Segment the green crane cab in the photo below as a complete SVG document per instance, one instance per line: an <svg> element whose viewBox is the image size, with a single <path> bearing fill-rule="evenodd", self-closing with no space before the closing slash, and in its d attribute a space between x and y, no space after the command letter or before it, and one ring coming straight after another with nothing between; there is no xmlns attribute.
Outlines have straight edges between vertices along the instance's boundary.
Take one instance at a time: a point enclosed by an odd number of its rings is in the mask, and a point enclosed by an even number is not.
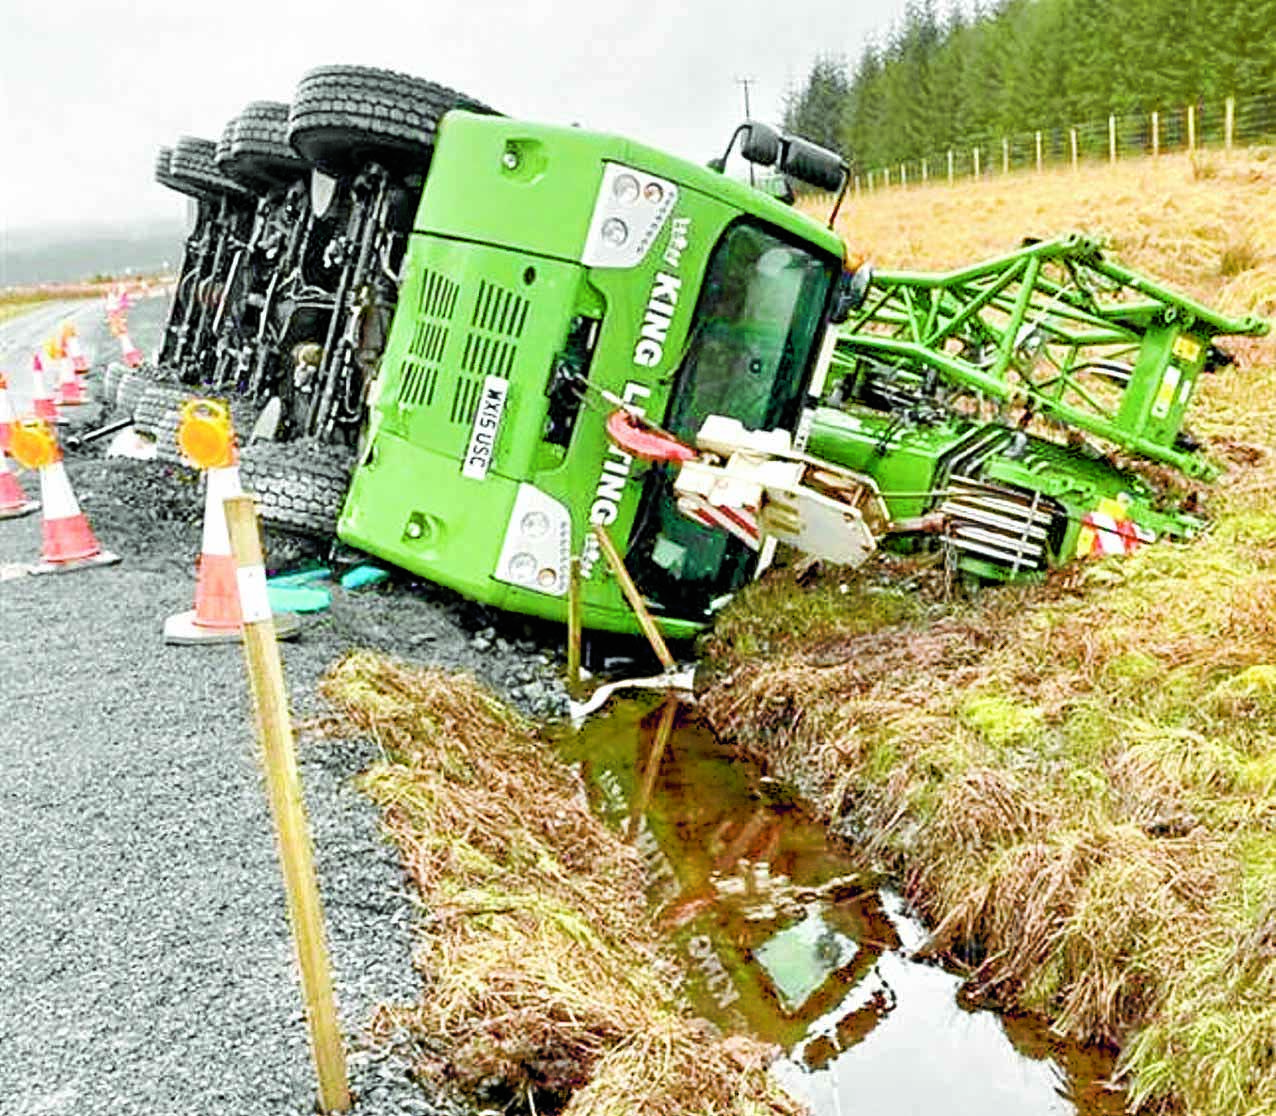
<svg viewBox="0 0 1276 1116"><path fill-rule="evenodd" d="M444 116L405 253L397 307L377 376L369 388L367 425L337 531L342 540L491 606L550 619L566 619L570 557L582 558L582 623L597 630L638 631L636 622L591 533L592 523L609 531L660 626L670 636L688 636L703 627L717 606L756 574L766 552L678 513L667 467L638 461L609 441L603 425L619 399L687 442L710 413L737 419L752 430L800 430L819 362L831 359L831 322L845 316L853 277L844 271L844 246L833 232L745 183L623 138L457 110ZM844 194L847 168L831 153L752 123L739 130L744 156Z"/></svg>

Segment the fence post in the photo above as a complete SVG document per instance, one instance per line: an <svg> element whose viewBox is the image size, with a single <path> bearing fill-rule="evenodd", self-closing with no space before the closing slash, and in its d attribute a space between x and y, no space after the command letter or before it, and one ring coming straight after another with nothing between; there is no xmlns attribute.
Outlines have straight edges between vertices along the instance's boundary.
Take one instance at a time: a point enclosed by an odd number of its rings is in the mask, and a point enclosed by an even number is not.
<svg viewBox="0 0 1276 1116"><path fill-rule="evenodd" d="M1159 112L1154 110L1151 115L1152 154L1154 158L1159 156L1160 143L1159 122Z"/></svg>
<svg viewBox="0 0 1276 1116"><path fill-rule="evenodd" d="M1117 160L1117 140L1116 119L1115 114L1109 114L1109 143L1110 163L1115 164Z"/></svg>
<svg viewBox="0 0 1276 1116"><path fill-rule="evenodd" d="M976 181L980 180L980 149L976 146L973 150L973 174Z"/></svg>
<svg viewBox="0 0 1276 1116"><path fill-rule="evenodd" d="M1077 130L1074 126L1070 131L1071 164L1074 172L1078 169L1079 152L1078 147L1078 135Z"/></svg>
<svg viewBox="0 0 1276 1116"><path fill-rule="evenodd" d="M1195 108L1194 104L1188 104L1187 110L1188 150L1190 154L1195 151L1196 143L1196 123Z"/></svg>
<svg viewBox="0 0 1276 1116"><path fill-rule="evenodd" d="M924 157L921 161L921 180L924 186L928 181L928 161Z"/></svg>
<svg viewBox="0 0 1276 1116"><path fill-rule="evenodd" d="M1003 175L1008 174L1010 167L1010 161L1009 142L1008 137L1003 137L1002 144L1002 151Z"/></svg>
<svg viewBox="0 0 1276 1116"><path fill-rule="evenodd" d="M907 179L906 164L901 162L900 167L900 183L901 187L907 187Z"/></svg>
<svg viewBox="0 0 1276 1116"><path fill-rule="evenodd" d="M884 188L889 189L891 185L891 172L889 166L883 169L884 181Z"/></svg>
<svg viewBox="0 0 1276 1116"><path fill-rule="evenodd" d="M861 180L859 174L854 177L854 195L858 197L860 193L861 185Z"/></svg>
<svg viewBox="0 0 1276 1116"><path fill-rule="evenodd" d="M874 187L873 178L873 172L868 170L867 175L867 188L869 192L872 192Z"/></svg>
<svg viewBox="0 0 1276 1116"><path fill-rule="evenodd" d="M949 149L947 153L947 159L948 181L950 185L954 182L955 172L955 162L953 149Z"/></svg>
<svg viewBox="0 0 1276 1116"><path fill-rule="evenodd" d="M1043 150L1042 133L1039 129L1035 134L1035 143L1036 167L1037 173L1041 173L1043 169Z"/></svg>
<svg viewBox="0 0 1276 1116"><path fill-rule="evenodd" d="M1233 145L1235 113L1235 100L1234 96L1230 96L1226 99L1225 106L1225 150L1231 152Z"/></svg>

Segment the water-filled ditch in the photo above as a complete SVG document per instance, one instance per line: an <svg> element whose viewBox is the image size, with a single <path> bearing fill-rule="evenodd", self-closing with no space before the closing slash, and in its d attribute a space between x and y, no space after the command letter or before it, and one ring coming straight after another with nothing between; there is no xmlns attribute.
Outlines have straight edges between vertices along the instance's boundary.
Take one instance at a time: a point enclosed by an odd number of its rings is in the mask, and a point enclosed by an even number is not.
<svg viewBox="0 0 1276 1116"><path fill-rule="evenodd" d="M851 852L749 766L739 763L686 706L667 711L656 698L615 702L562 744L566 756L579 763L594 811L636 843L647 870L648 893L660 925L682 954L690 973L684 992L693 1009L726 1032L751 1034L783 1050L775 1074L819 1116L857 1112L1040 1116L1114 1116L1124 1111L1123 1095L1106 1084L1113 1067L1110 1055L1057 1038L1041 1022L962 1006L959 977L910 957L926 935L898 897L861 872ZM661 718L672 719L668 745L659 747Z"/></svg>

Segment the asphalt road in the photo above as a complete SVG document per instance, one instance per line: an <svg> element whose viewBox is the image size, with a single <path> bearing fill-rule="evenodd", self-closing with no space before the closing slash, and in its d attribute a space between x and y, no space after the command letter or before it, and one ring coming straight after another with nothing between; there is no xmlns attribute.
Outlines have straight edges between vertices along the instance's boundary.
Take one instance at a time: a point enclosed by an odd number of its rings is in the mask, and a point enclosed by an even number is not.
<svg viewBox="0 0 1276 1116"><path fill-rule="evenodd" d="M159 638L165 616L191 607L198 522L168 552L136 554L137 537L101 538L125 558L121 565L0 583L0 1115L309 1114L315 1090L269 815L259 774L239 647L169 648ZM377 1002L415 1000L418 990L410 959L413 907L393 849L379 837L374 810L351 783L375 752L369 743L302 740L302 774L313 825L343 1029L350 1040L357 1113L448 1112L409 1080L400 1055L368 1047L357 1038ZM283 653L296 715L316 711L315 680L345 648L362 644L477 672L516 701L544 692L555 668L513 632L480 629L485 617L447 594L401 584L367 596L336 594L333 610L308 621L301 640ZM0 522L0 565L33 561L40 549L39 516ZM0 325L0 356L21 352L61 319L63 307ZM68 473L99 486L105 463L72 461ZM80 306L92 345L101 345L100 306ZM157 311L139 345L154 346ZM106 508L98 491L83 506Z"/></svg>

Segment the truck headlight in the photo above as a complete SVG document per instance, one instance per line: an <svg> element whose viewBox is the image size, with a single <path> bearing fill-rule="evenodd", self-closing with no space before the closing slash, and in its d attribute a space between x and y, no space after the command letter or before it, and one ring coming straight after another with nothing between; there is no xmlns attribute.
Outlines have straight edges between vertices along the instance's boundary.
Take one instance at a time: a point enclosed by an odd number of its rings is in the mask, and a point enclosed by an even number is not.
<svg viewBox="0 0 1276 1116"><path fill-rule="evenodd" d="M643 261L673 209L679 191L673 183L634 168L607 161L603 166L603 176L580 261L589 267L633 268Z"/></svg>
<svg viewBox="0 0 1276 1116"><path fill-rule="evenodd" d="M529 584L536 580L538 571L536 556L528 552L524 551L515 554L509 561L507 569L511 579L520 583Z"/></svg>
<svg viewBox="0 0 1276 1116"><path fill-rule="evenodd" d="M601 234L604 241L613 246L618 247L624 244L628 237L628 229L624 222L617 218L609 218L602 224Z"/></svg>
<svg viewBox="0 0 1276 1116"><path fill-rule="evenodd" d="M530 538L540 538L548 532L550 524L549 517L542 511L533 511L525 514L520 522L520 528L523 534Z"/></svg>
<svg viewBox="0 0 1276 1116"><path fill-rule="evenodd" d="M619 201L625 204L632 204L638 200L641 190L638 180L631 174L619 174L614 180L612 189L614 197Z"/></svg>
<svg viewBox="0 0 1276 1116"><path fill-rule="evenodd" d="M571 515L564 505L532 485L524 483L519 486L495 569L492 574L493 579L554 596L563 596L567 590L567 575L571 550Z"/></svg>

